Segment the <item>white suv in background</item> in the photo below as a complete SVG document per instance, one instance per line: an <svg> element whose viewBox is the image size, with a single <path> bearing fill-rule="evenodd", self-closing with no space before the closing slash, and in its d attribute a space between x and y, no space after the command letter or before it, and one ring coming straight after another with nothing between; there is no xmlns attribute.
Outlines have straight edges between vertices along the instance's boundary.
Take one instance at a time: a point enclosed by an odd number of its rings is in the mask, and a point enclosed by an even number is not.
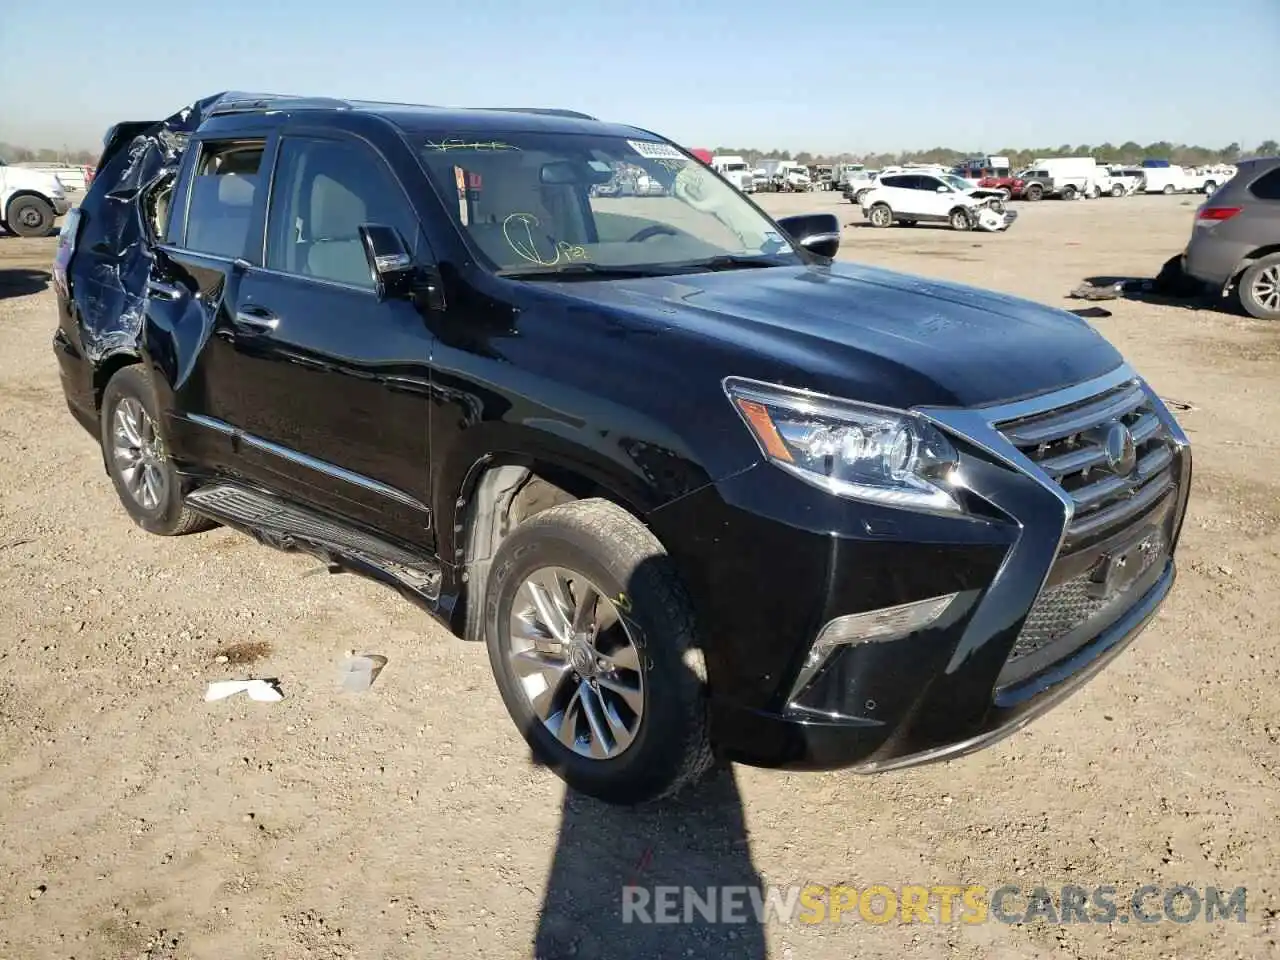
<svg viewBox="0 0 1280 960"><path fill-rule="evenodd" d="M970 182L951 174L913 173L899 172L881 175L873 188L862 194L861 203L864 215L874 227L890 227L895 221L905 226L911 226L918 222L947 222L956 230L969 230L979 225L979 214L985 209L999 216L999 230L1007 227L1017 215L1005 211L1003 190L974 188Z"/></svg>

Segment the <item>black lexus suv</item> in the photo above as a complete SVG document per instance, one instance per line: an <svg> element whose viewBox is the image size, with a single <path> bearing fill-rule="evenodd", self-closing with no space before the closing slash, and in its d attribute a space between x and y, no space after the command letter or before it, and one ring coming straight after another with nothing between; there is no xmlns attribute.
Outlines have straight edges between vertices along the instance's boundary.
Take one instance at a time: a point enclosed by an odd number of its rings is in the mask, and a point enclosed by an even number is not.
<svg viewBox="0 0 1280 960"><path fill-rule="evenodd" d="M562 110L444 108L223 93L163 120L113 126L92 188L62 231L54 267L61 311L54 347L70 412L100 441L106 469L128 514L147 531L168 536L224 524L392 585L466 639L484 642L505 704L536 755L576 789L617 804L663 797L723 759L773 767L877 771L962 755L1014 731L1093 675L1141 631L1169 592L1192 468L1186 438L1163 403L1108 342L1075 315L1009 296L832 260L841 236L834 216L819 214L774 220L684 149L650 132Z"/></svg>

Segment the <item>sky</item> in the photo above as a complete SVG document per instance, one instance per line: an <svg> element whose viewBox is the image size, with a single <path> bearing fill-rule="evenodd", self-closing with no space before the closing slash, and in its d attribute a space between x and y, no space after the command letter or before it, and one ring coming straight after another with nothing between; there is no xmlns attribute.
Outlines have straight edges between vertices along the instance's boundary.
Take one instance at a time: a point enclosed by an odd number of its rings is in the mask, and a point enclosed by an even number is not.
<svg viewBox="0 0 1280 960"><path fill-rule="evenodd" d="M52 6L29 0L0 0L0 51L48 49L43 57L0 56L0 140L35 147L99 148L106 126L123 119L158 119L203 96L228 89L462 106L557 106L651 129L686 145L865 153L945 146L984 153L1049 145L1164 140L1220 147L1237 141L1247 150L1266 139L1280 139L1280 0L1077 0L1069 4L975 4L938 0L827 0L818 3L738 0L540 0L429 0L419 3L336 0L224 0L198 5L165 0L64 0Z"/></svg>

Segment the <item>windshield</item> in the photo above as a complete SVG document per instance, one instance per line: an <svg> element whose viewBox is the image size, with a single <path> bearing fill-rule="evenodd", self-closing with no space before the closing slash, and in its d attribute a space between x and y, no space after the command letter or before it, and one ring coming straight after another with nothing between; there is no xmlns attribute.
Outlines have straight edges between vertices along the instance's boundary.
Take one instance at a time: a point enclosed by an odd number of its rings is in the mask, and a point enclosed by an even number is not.
<svg viewBox="0 0 1280 960"><path fill-rule="evenodd" d="M940 178L955 190L967 190L971 188L972 184L959 176L951 175L945 175Z"/></svg>
<svg viewBox="0 0 1280 960"><path fill-rule="evenodd" d="M479 143L463 139L429 140L420 148L425 167L452 218L498 271L506 273L624 269L680 268L722 257L799 262L795 249L737 190L669 143L608 136L532 133L513 133Z"/></svg>

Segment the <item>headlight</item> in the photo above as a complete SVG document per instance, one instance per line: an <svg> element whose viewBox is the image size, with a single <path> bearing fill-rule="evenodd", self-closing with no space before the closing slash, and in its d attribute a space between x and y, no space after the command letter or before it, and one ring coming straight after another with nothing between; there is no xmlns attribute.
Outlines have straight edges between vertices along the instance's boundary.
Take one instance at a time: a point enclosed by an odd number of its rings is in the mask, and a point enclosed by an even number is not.
<svg viewBox="0 0 1280 960"><path fill-rule="evenodd" d="M834 494L896 507L955 512L963 510L953 491L959 457L950 441L927 421L911 413L862 404L732 376L724 381L725 390L767 459L801 479Z"/></svg>

